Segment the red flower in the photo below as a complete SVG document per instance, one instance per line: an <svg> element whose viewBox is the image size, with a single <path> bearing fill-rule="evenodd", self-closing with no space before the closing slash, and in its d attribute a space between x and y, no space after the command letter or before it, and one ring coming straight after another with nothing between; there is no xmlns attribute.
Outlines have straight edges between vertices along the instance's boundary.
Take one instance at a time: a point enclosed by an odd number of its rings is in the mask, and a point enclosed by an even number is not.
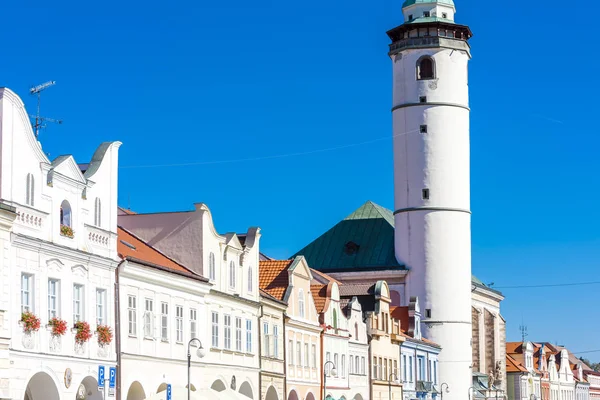
<svg viewBox="0 0 600 400"><path fill-rule="evenodd" d="M50 320L48 324L52 327L52 335L55 336L61 336L65 334L67 330L67 323L66 321L55 317L51 319Z"/></svg>
<svg viewBox="0 0 600 400"><path fill-rule="evenodd" d="M83 321L79 321L74 324L74 327L77 331L75 338L75 340L78 344L82 344L88 341L93 335L92 335L90 327L88 323Z"/></svg>
<svg viewBox="0 0 600 400"><path fill-rule="evenodd" d="M98 335L98 344L102 346L104 346L110 344L112 340L112 332L110 327L106 325L98 325L96 331Z"/></svg>
<svg viewBox="0 0 600 400"><path fill-rule="evenodd" d="M37 317L32 312L28 311L27 311L22 313L20 322L22 322L24 332L30 333L33 332L38 331L40 327L40 319Z"/></svg>

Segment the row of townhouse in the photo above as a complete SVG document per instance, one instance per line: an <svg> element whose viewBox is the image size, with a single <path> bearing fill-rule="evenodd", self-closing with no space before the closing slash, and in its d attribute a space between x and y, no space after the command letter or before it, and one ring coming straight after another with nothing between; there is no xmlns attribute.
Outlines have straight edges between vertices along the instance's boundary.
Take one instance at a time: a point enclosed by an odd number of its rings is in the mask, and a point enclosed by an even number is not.
<svg viewBox="0 0 600 400"><path fill-rule="evenodd" d="M192 211L138 214L117 207L118 157L120 142L101 143L89 163L77 164L72 156L60 156L50 162L34 134L21 99L8 89L0 89L0 278L0 399L48 400L113 398L127 400L165 399L169 385L175 398L186 398L188 388L195 399L315 399L433 399L440 393L438 358L441 348L421 337L419 299L411 298L407 307L392 306L392 294L385 280L346 284L310 268L304 256L278 262L260 254L261 229L253 228L242 234L217 232L208 206L197 203Z"/></svg>
<svg viewBox="0 0 600 400"><path fill-rule="evenodd" d="M563 347L544 342L537 343L528 341L522 342L510 342L506 344L507 395L510 400L588 400L600 397L600 373L595 372L588 366Z"/></svg>

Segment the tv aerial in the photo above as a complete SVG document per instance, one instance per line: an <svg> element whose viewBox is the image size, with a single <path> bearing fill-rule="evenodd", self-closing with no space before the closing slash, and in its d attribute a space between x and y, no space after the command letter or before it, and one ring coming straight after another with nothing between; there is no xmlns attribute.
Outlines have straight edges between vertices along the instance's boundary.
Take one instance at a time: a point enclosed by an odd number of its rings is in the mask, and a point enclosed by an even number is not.
<svg viewBox="0 0 600 400"><path fill-rule="evenodd" d="M36 138L39 136L40 129L45 128L47 122L60 124L64 121L40 116L40 110L41 92L57 83L54 81L49 81L42 84L30 88L30 94L37 95L37 111L36 115L30 115L31 118L35 118L34 130Z"/></svg>

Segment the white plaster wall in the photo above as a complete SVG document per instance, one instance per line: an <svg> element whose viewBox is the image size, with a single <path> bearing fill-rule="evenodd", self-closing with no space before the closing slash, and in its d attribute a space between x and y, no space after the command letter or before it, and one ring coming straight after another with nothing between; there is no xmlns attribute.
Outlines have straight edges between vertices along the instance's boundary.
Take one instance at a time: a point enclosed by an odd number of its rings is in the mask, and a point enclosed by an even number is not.
<svg viewBox="0 0 600 400"><path fill-rule="evenodd" d="M443 4L433 3L417 3L409 7L403 8L403 13L405 21L409 21L409 16L412 15L414 20L415 19L423 16L423 12L428 11L431 17L436 17L442 18L444 12L447 14L446 18L453 21L454 20L455 8L451 6Z"/></svg>
<svg viewBox="0 0 600 400"><path fill-rule="evenodd" d="M393 106L419 102L419 96L427 96L427 103L451 103L456 106L426 104L396 109L393 114L395 178L395 210L417 207L433 207L459 209L468 212L423 210L399 213L395 215L396 237L396 257L411 269L408 279L409 295L420 297L422 309L431 309L431 318L423 320L423 335L443 347L440 357L440 380L449 384L451 391L448 395L450 399L458 398L468 391L471 381L471 263L470 224L469 118L467 68L469 57L465 52L448 49L434 48L403 51L402 57L393 57L393 71L394 81ZM435 62L436 79L417 81L416 76L416 61L423 55L431 56ZM429 199L422 199L423 188L429 189ZM427 125L427 133L420 133L420 125Z"/></svg>

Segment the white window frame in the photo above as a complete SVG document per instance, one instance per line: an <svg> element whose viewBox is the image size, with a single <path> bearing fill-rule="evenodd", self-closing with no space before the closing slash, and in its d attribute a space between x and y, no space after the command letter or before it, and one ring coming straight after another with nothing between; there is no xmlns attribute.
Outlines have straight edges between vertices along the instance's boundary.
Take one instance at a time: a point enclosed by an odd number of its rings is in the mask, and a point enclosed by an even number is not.
<svg viewBox="0 0 600 400"><path fill-rule="evenodd" d="M227 350L231 350L231 316L226 314L224 316L224 348Z"/></svg>
<svg viewBox="0 0 600 400"><path fill-rule="evenodd" d="M34 311L34 275L32 274L23 273L21 276L21 311L22 313L27 311L32 312Z"/></svg>
<svg viewBox="0 0 600 400"><path fill-rule="evenodd" d="M169 324L168 325L169 320L169 316L168 318L169 310L168 312L169 304L166 302L161 302L161 340L165 342L169 342L169 328L168 330Z"/></svg>
<svg viewBox="0 0 600 400"><path fill-rule="evenodd" d="M83 321L85 317L85 287L83 284L79 284L75 283L73 286L73 322Z"/></svg>
<svg viewBox="0 0 600 400"><path fill-rule="evenodd" d="M35 184L34 186L35 180L32 173L28 173L26 179L26 200L25 202L27 206L34 207L35 205Z"/></svg>
<svg viewBox="0 0 600 400"><path fill-rule="evenodd" d="M52 278L48 278L48 320L54 318L58 318L60 315L59 310L60 312L60 280Z"/></svg>
<svg viewBox="0 0 600 400"><path fill-rule="evenodd" d="M294 360L294 348L293 343L294 343L292 339L289 339L288 342L288 366L293 366Z"/></svg>
<svg viewBox="0 0 600 400"><path fill-rule="evenodd" d="M133 337L137 336L137 297L134 295L128 295L128 335Z"/></svg>
<svg viewBox="0 0 600 400"><path fill-rule="evenodd" d="M215 256L213 252L212 251L209 255L209 280L214 281L216 280L216 271L215 260Z"/></svg>
<svg viewBox="0 0 600 400"><path fill-rule="evenodd" d="M253 291L253 270L252 266L249 266L248 269L248 283L247 290L248 288L248 293L252 293Z"/></svg>
<svg viewBox="0 0 600 400"><path fill-rule="evenodd" d="M270 350L271 346L270 345L269 324L268 322L263 322L263 343L264 353L263 351L264 356L269 357L270 357L271 353Z"/></svg>
<svg viewBox="0 0 600 400"><path fill-rule="evenodd" d="M100 288L96 288L96 326L103 325L107 324L106 318L107 320L107 306L106 302L107 300L106 289Z"/></svg>
<svg viewBox="0 0 600 400"><path fill-rule="evenodd" d="M176 305L176 342L179 343L183 343L184 339L183 334L183 317L184 310L183 306L179 305Z"/></svg>
<svg viewBox="0 0 600 400"><path fill-rule="evenodd" d="M298 293L298 314L300 318L305 318L305 311L304 294L303 289L300 289Z"/></svg>
<svg viewBox="0 0 600 400"><path fill-rule="evenodd" d="M235 321L235 345L236 343L235 350L241 353L242 349L242 318L236 316Z"/></svg>
<svg viewBox="0 0 600 400"><path fill-rule="evenodd" d="M274 325L273 328L273 357L275 358L279 358L279 335L278 333L279 329L278 325Z"/></svg>
<svg viewBox="0 0 600 400"><path fill-rule="evenodd" d="M197 329L197 310L194 308L190 308L190 340L194 338L198 338Z"/></svg>
<svg viewBox="0 0 600 400"><path fill-rule="evenodd" d="M144 323L144 338L154 338L154 309L153 305L154 301L150 298L145 298Z"/></svg>
<svg viewBox="0 0 600 400"><path fill-rule="evenodd" d="M312 361L312 368L315 369L317 368L317 358L316 345L314 344L311 345Z"/></svg>
<svg viewBox="0 0 600 400"><path fill-rule="evenodd" d="M341 377L344 378L346 377L346 356L347 355L343 354L341 356Z"/></svg>
<svg viewBox="0 0 600 400"><path fill-rule="evenodd" d="M301 367L302 365L302 344L300 341L296 341L296 365L297 367Z"/></svg>
<svg viewBox="0 0 600 400"><path fill-rule="evenodd" d="M246 353L251 354L253 353L252 332L252 320L248 319L246 319Z"/></svg>
<svg viewBox="0 0 600 400"><path fill-rule="evenodd" d="M219 313L213 311L211 314L212 331L211 332L211 344L213 348L218 348L219 346Z"/></svg>
<svg viewBox="0 0 600 400"><path fill-rule="evenodd" d="M303 363L305 368L309 368L309 345L306 341L304 344L304 363Z"/></svg>
<svg viewBox="0 0 600 400"><path fill-rule="evenodd" d="M96 197L95 201L94 214L94 225L97 227L101 227L101 220L102 222L101 213L101 201L99 197Z"/></svg>
<svg viewBox="0 0 600 400"><path fill-rule="evenodd" d="M231 259L229 266L229 286L231 289L235 289L236 287L236 269L235 262L232 260Z"/></svg>

